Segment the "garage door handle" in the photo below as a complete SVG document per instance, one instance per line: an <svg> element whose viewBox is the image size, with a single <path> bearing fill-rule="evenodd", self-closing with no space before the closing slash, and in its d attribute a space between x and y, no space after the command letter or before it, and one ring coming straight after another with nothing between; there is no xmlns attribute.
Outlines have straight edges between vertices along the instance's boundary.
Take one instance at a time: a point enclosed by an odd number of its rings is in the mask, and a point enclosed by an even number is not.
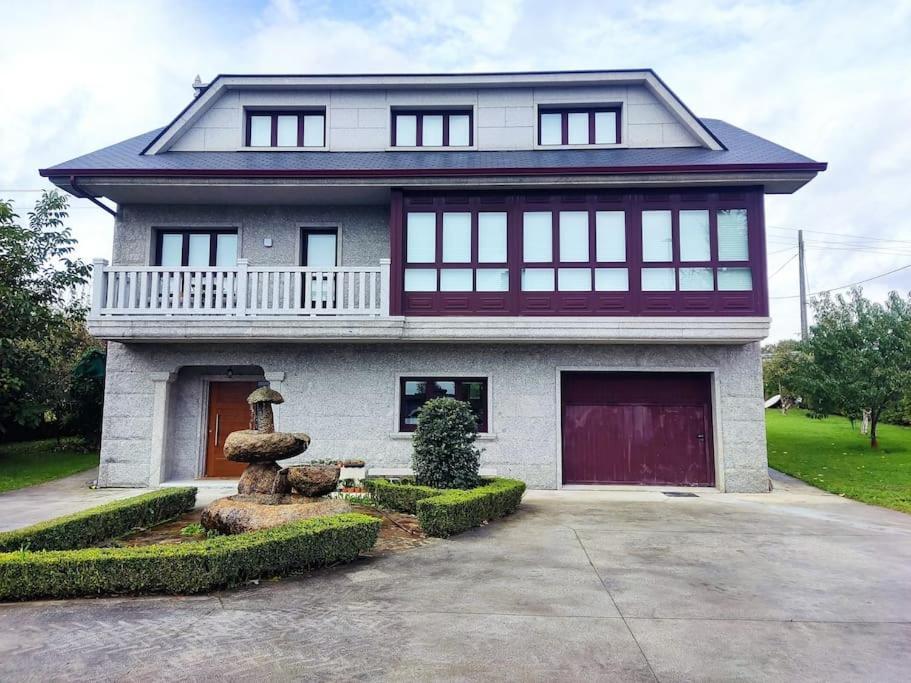
<svg viewBox="0 0 911 683"><path fill-rule="evenodd" d="M700 433L701 434L697 434L696 438L701 441L704 441L705 439L705 435Z"/></svg>

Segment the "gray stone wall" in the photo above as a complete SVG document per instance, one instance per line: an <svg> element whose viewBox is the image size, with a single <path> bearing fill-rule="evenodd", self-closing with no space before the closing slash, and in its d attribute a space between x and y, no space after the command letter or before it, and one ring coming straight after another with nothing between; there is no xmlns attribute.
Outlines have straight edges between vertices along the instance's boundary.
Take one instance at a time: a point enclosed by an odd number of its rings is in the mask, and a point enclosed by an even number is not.
<svg viewBox="0 0 911 683"><path fill-rule="evenodd" d="M410 462L410 439L397 434L396 388L401 375L485 376L489 378L491 437L478 443L483 449L482 466L496 468L499 475L519 477L537 488L556 488L559 447L559 407L557 401L557 369L643 369L665 368L711 370L716 373L716 441L717 481L726 491L755 492L768 490L759 344L728 346L662 345L534 345L355 344L127 345L110 343L100 481L102 486L140 486L148 483L152 402L151 372L180 371L172 387L171 415L167 432L165 470L167 478L193 478L201 473L205 375L224 372L228 366L243 372L285 373L285 380L275 385L287 401L277 408L277 429L308 432L314 441L305 458L364 458L371 466L408 467Z"/></svg>
<svg viewBox="0 0 911 683"><path fill-rule="evenodd" d="M377 266L380 259L389 257L389 207L348 205L334 206L264 206L122 205L115 223L112 265L147 265L152 263L154 246L153 237L155 228L237 228L239 239L238 258L247 258L252 266L300 266L300 228L305 227L336 227L339 231L339 264L345 266ZM264 238L271 238L273 247L264 247Z"/></svg>

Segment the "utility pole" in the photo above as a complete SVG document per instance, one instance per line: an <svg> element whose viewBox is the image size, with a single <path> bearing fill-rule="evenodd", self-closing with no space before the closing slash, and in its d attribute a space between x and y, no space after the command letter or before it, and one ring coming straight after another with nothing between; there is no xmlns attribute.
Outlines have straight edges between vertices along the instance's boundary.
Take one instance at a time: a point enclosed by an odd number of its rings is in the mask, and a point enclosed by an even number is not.
<svg viewBox="0 0 911 683"><path fill-rule="evenodd" d="M800 312L801 336L802 341L806 340L808 335L806 288L805 261L805 251L803 237L803 230L798 230L798 247L799 269L799 290Z"/></svg>

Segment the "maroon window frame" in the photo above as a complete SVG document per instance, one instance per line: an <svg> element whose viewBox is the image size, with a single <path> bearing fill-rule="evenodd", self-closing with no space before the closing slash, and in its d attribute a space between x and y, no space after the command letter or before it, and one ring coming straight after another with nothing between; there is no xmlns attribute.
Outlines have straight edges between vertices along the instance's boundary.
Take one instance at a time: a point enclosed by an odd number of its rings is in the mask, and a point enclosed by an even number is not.
<svg viewBox="0 0 911 683"><path fill-rule="evenodd" d="M421 192L394 192L391 205L391 311L392 315L433 316L481 315L522 316L768 316L768 298L762 187L743 188L714 188L673 191L664 190L579 192L478 193L454 193L443 195ZM437 214L437 254L433 263L410 264L416 268L470 267L499 266L477 263L477 213L481 211L506 211L507 217L508 262L503 265L509 272L509 290L505 292L438 292L405 292L404 287L407 215L411 212L431 212ZM554 248L552 263L527 264L531 267L554 267L555 291L521 292L521 271L523 267L523 234L522 214L527 211L553 211L552 236ZM672 210L673 260L666 262L642 262L642 214L644 210ZM679 210L709 210L711 258L707 261L680 261ZM472 262L464 264L442 263L442 212L472 212ZM718 257L717 212L727 209L747 209L748 261L721 261ZM561 262L559 252L558 211L587 211L589 215L589 262ZM595 211L625 211L626 262L596 262ZM712 267L715 287L712 291L679 291L679 268ZM675 268L675 291L641 291L641 271L643 267ZM594 291L594 268L628 268L629 291ZM592 269L592 291L559 291L559 267ZM751 269L752 290L717 290L717 269L729 267Z"/></svg>
<svg viewBox="0 0 911 683"><path fill-rule="evenodd" d="M323 117L323 144L319 146L310 146L309 149L318 149L326 146L326 111L324 107L315 109L295 110L247 110L245 117L245 146L254 149L262 149L278 147L278 125L277 121L279 116L297 116L297 147L304 147L304 117L320 115ZM251 145L252 123L251 119L255 116L266 116L271 117L271 134L269 146Z"/></svg>
<svg viewBox="0 0 911 683"><path fill-rule="evenodd" d="M188 266L189 250L189 239L191 234L206 234L210 236L209 266L215 267L216 263L217 239L218 235L237 235L237 229L157 229L155 239L155 266L161 266L163 241L164 235L182 235L181 267Z"/></svg>
<svg viewBox="0 0 911 683"><path fill-rule="evenodd" d="M588 132L589 136L588 145L603 144L621 144L621 106L558 107L549 107L539 107L538 114L538 145L546 147L553 147L569 145L569 132L568 115L572 113L583 113L588 114ZM615 143L596 143L595 113L615 113ZM544 144L542 140L542 132L541 117L545 114L561 114L561 140L560 144L554 143Z"/></svg>
<svg viewBox="0 0 911 683"><path fill-rule="evenodd" d="M426 401L436 397L449 396L445 393L428 393L427 389L437 382L453 382L455 386L455 399L469 403L476 417L478 426L478 432L485 434L488 430L488 414L489 404L488 377L469 377L431 376L429 377L404 377L400 378L399 423L399 432L414 432L417 426L413 424L406 424L406 418L411 414L415 414L420 407ZM406 395L406 382L420 382L425 384L425 392L423 398L414 400L421 404L414 407L407 405L409 401ZM470 399L468 394L469 390L469 384L481 384L481 399Z"/></svg>
<svg viewBox="0 0 911 683"><path fill-rule="evenodd" d="M461 148L470 147L474 144L473 133L473 109L456 109L434 110L393 109L391 114L392 118L391 125L391 145L395 147L399 146L397 140L397 116L402 115L416 116L416 147L424 147L422 139L423 135L423 117L428 116L443 116L443 142L442 147L450 147L449 134L450 116L468 116L468 131L469 135L468 144L455 146ZM437 149L441 146L427 146L428 148Z"/></svg>

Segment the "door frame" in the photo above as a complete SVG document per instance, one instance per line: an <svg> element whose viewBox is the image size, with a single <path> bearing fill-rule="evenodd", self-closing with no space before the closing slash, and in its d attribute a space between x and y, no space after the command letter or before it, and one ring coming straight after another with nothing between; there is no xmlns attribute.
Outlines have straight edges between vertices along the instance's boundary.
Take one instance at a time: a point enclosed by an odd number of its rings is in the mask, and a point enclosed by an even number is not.
<svg viewBox="0 0 911 683"><path fill-rule="evenodd" d="M208 421L210 386L212 382L268 382L263 376L253 375L236 375L229 377L222 375L202 375L202 389L200 399L200 416L198 437L196 479L207 479L205 471L207 451Z"/></svg>
<svg viewBox="0 0 911 683"><path fill-rule="evenodd" d="M310 233L325 234L334 233L336 236L336 267L342 266L342 227L339 223L319 222L308 222L298 226L296 238L297 254L297 261L299 266L306 267L305 258L306 243L304 239L304 233Z"/></svg>
<svg viewBox="0 0 911 683"><path fill-rule="evenodd" d="M555 374L556 423L555 438L555 468L557 489L576 490L615 490L619 489L646 490L672 490L691 491L695 489L725 491L723 446L720 426L721 414L719 403L720 389L719 370L718 366L698 366L678 367L656 366L625 366L557 366ZM704 373L710 376L710 407L713 443L713 459L715 482L714 487L684 487L653 485L615 484L607 485L564 485L563 480L563 423L562 376L563 372L575 372L608 373L614 372L657 373L667 372L684 373Z"/></svg>

